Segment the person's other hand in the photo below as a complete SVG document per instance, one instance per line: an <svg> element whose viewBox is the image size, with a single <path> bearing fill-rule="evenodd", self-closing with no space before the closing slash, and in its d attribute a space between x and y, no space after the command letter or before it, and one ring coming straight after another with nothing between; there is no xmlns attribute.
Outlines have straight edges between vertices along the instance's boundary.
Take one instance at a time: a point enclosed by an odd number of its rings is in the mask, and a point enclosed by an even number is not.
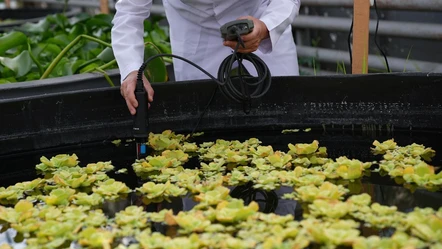
<svg viewBox="0 0 442 249"><path fill-rule="evenodd" d="M138 106L138 101L136 100L134 92L136 87L137 79L137 75L138 71L132 71L126 78L122 83L122 85L120 89L121 95L125 98L127 106L129 110L132 115L135 115L136 111L136 109ZM147 93L148 102L152 102L153 101L154 91L146 77L145 77L143 73L143 81L145 89ZM150 108L150 104L148 104L149 109Z"/></svg>
<svg viewBox="0 0 442 249"><path fill-rule="evenodd" d="M252 32L246 35L241 36L245 46L245 48L244 48L240 45L238 49L238 52L243 53L250 53L255 52L258 48L262 40L263 40L269 37L269 32L265 23L258 19L254 17L250 16L244 16L246 17L241 17L237 19L248 19L252 20L254 24L254 28ZM235 49L238 41L225 41L223 42L224 46L232 47L230 48Z"/></svg>

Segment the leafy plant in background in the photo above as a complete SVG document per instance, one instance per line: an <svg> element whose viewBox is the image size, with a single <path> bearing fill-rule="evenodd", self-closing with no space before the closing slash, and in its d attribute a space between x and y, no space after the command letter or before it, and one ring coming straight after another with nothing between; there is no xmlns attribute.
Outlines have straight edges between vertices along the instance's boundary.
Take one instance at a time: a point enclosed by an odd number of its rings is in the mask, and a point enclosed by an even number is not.
<svg viewBox="0 0 442 249"><path fill-rule="evenodd" d="M62 14L49 15L38 23L27 23L7 33L0 34L0 83L20 82L65 76L84 73L95 72L103 73L111 85L113 84L104 70L118 68L115 60L111 45L112 14L100 14L92 16L87 14L82 14L70 19ZM167 28L159 25L160 20L164 17L155 16L144 22L145 59L159 53L171 53ZM146 75L151 82L162 82L167 80L166 61L171 62L171 60L157 58L148 65Z"/></svg>

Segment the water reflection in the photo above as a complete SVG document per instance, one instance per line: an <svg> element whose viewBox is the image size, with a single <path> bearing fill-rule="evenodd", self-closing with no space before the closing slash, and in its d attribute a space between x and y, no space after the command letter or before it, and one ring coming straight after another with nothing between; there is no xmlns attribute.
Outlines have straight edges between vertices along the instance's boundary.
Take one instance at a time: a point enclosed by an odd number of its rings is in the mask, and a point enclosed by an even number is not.
<svg viewBox="0 0 442 249"><path fill-rule="evenodd" d="M432 192L424 190L416 190L415 192L411 192L410 190L400 186L396 186L374 185L375 194L371 197L376 201L384 205L392 206L396 206L399 211L406 213L413 211L414 208L417 207L423 208L428 207L432 208L436 210L442 207L442 192Z"/></svg>
<svg viewBox="0 0 442 249"><path fill-rule="evenodd" d="M20 241L18 241L20 236L17 236L17 232L14 229L10 228L5 231L1 233L0 234L0 246L3 244L7 244L11 246L11 247L15 249L19 249L26 248L26 244L24 240ZM0 230L3 231L3 230L4 229Z"/></svg>

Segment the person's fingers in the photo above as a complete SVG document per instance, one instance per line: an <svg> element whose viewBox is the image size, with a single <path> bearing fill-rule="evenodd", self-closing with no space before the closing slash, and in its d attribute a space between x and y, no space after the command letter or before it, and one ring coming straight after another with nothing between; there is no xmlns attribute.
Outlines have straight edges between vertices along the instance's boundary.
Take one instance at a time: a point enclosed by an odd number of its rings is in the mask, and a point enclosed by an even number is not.
<svg viewBox="0 0 442 249"><path fill-rule="evenodd" d="M135 115L136 111L133 100L135 99L135 97L130 95L130 92L128 90L128 86L126 86L130 84L125 84L123 87L123 89L122 94L125 99L128 109L132 115ZM132 95L134 95L133 93Z"/></svg>
<svg viewBox="0 0 442 249"><path fill-rule="evenodd" d="M135 97L134 91L135 89L135 82L126 82L125 84L124 95L128 108L132 115L134 115L136 112L136 108L138 105L138 103Z"/></svg>
<svg viewBox="0 0 442 249"><path fill-rule="evenodd" d="M243 49L236 51L239 53L246 54L251 53L257 50L249 49Z"/></svg>
<svg viewBox="0 0 442 249"><path fill-rule="evenodd" d="M128 99L129 98L131 104L136 108L138 105L138 103L135 97L135 92L136 82L131 82L131 84L128 84L126 87L125 95Z"/></svg>
<svg viewBox="0 0 442 249"><path fill-rule="evenodd" d="M223 45L229 47L233 49L235 49L235 48L237 44L237 42L235 41L225 41L224 40Z"/></svg>
<svg viewBox="0 0 442 249"><path fill-rule="evenodd" d="M136 110L131 103L128 98L124 99L126 100L126 102L128 109L131 114L131 115L135 115L136 114Z"/></svg>
<svg viewBox="0 0 442 249"><path fill-rule="evenodd" d="M239 48L239 50L247 50L250 48L256 48L256 44L260 43L256 36L251 36L246 40L243 39L243 40L245 48L240 45ZM235 49L237 45L237 41L224 41L223 44L225 46Z"/></svg>
<svg viewBox="0 0 442 249"><path fill-rule="evenodd" d="M241 46L239 47L238 52L243 53L249 53L254 52L258 49L259 45L259 41L258 40L254 40L245 43L245 48L244 48Z"/></svg>
<svg viewBox="0 0 442 249"><path fill-rule="evenodd" d="M241 44L238 48L238 52L244 51L248 51L251 49L249 49L253 43L254 42L250 42L248 43L244 43L244 48ZM225 46L227 46L233 49L234 51L236 48L237 44L236 40L235 42L233 41L226 41L228 42L224 42Z"/></svg>
<svg viewBox="0 0 442 249"><path fill-rule="evenodd" d="M145 89L147 93L148 98L148 102L153 102L154 92L154 91L151 85L147 80L148 79L145 79L144 84Z"/></svg>
<svg viewBox="0 0 442 249"><path fill-rule="evenodd" d="M255 30L250 33L245 35L240 36L242 37L240 38L244 41L242 42L247 42L252 41L256 39L257 39L257 31Z"/></svg>

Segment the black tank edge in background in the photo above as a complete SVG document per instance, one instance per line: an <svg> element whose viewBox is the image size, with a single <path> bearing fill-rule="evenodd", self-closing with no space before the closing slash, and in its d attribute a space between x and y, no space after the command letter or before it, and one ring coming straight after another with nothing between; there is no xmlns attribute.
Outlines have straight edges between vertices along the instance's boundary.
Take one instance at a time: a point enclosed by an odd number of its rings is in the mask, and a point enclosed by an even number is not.
<svg viewBox="0 0 442 249"><path fill-rule="evenodd" d="M1 19L6 20L11 20L7 22L0 23L0 32L6 32L12 29L22 25L26 23L36 23L44 19L47 15L63 13L63 9L64 8L49 8L43 9L37 8L33 8L27 7L29 8L4 9L0 9L0 15ZM81 8L68 8L64 13L67 18L72 17L82 12Z"/></svg>

